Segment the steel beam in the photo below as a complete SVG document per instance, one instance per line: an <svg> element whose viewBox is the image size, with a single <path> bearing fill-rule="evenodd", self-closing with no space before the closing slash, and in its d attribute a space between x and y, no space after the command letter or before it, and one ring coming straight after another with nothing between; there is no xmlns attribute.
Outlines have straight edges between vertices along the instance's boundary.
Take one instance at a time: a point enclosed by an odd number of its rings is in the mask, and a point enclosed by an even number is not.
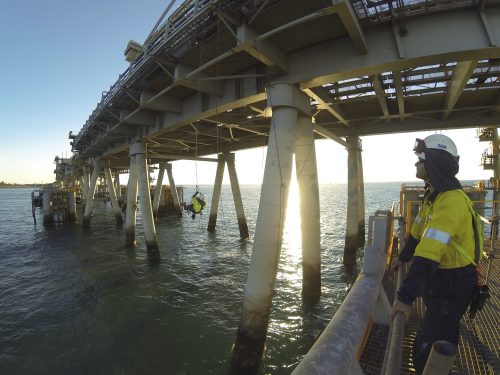
<svg viewBox="0 0 500 375"><path fill-rule="evenodd" d="M258 36L257 32L247 25L240 25L237 30L238 47L235 49L238 50L244 51L259 61L269 66L275 66L286 72L288 68L287 56L281 49L268 40L254 41Z"/></svg>
<svg viewBox="0 0 500 375"><path fill-rule="evenodd" d="M334 7L348 33L358 52L363 55L368 53L368 50L363 31L358 21L358 17L353 10L350 2L346 0L339 1L335 1Z"/></svg>
<svg viewBox="0 0 500 375"><path fill-rule="evenodd" d="M375 92L384 117L386 121L390 121L390 115L387 104L385 95L385 91L382 85L382 81L380 75L375 75L371 77L373 85L373 86Z"/></svg>
<svg viewBox="0 0 500 375"><path fill-rule="evenodd" d="M404 96L402 78L401 72L399 70L395 70L393 73L393 80L395 87L397 100L400 119L401 122L404 122L405 114Z"/></svg>
<svg viewBox="0 0 500 375"><path fill-rule="evenodd" d="M455 105L463 91L475 68L477 64L477 61L461 61L463 62L458 62L453 72L453 74L449 84L448 85L446 90L444 118L448 117Z"/></svg>
<svg viewBox="0 0 500 375"><path fill-rule="evenodd" d="M142 91L140 97L140 104L141 108L163 111L171 112L179 114L182 113L182 101L165 95L161 96L156 96L156 94L148 91Z"/></svg>
<svg viewBox="0 0 500 375"><path fill-rule="evenodd" d="M120 110L120 124L130 124L137 125L150 126L155 124L156 116L154 113L138 110L133 111L125 110Z"/></svg>
<svg viewBox="0 0 500 375"><path fill-rule="evenodd" d="M343 125L349 125L345 115L342 110L340 105L336 103L331 103L329 95L322 87L311 89L303 89L304 93L306 93L310 98L318 103L318 108L323 109L327 111L339 120Z"/></svg>
<svg viewBox="0 0 500 375"><path fill-rule="evenodd" d="M403 38L406 55L406 59L400 59L397 47L393 41L393 33L391 24L384 24L370 29L370 33L365 36L367 47L370 52L368 58L351 49L349 38L345 37L329 41L305 48L290 55L289 59L290 73L279 78L280 81L293 82L300 82L301 88L309 88L362 76L370 75L397 70L401 70L451 61L476 61L485 59L500 58L500 47L491 48L489 38L485 34L483 25L474 8L407 19L407 28L412 31ZM496 35L500 35L500 22L491 22L491 27ZM460 30L459 38L456 30Z"/></svg>
<svg viewBox="0 0 500 375"><path fill-rule="evenodd" d="M173 154L157 155L151 153L151 151L149 157L152 159L157 159L173 161L176 160L191 160L207 162L218 162L218 158L195 157L178 154Z"/></svg>
<svg viewBox="0 0 500 375"><path fill-rule="evenodd" d="M449 117L445 119L431 119L418 116L410 116L406 117L404 122L400 121L399 116L393 116L390 124L382 122L375 126L372 124L361 124L352 128L338 127L332 130L337 136L342 137L352 135L373 135L390 134L441 129L476 128L484 124L489 124L492 126L500 126L500 112L494 112L493 116L485 112L471 116L459 116Z"/></svg>
<svg viewBox="0 0 500 375"><path fill-rule="evenodd" d="M317 133L336 142L344 147L349 147L349 144L343 139L334 134L333 132L317 124L313 124L313 130Z"/></svg>
<svg viewBox="0 0 500 375"><path fill-rule="evenodd" d="M194 69L181 64L177 64L174 73L174 79L173 86L181 86L189 88L193 90L205 93L211 95L222 96L223 92L216 82L201 80L194 78L187 78L188 74L192 72ZM203 77L203 74L199 72L198 77Z"/></svg>

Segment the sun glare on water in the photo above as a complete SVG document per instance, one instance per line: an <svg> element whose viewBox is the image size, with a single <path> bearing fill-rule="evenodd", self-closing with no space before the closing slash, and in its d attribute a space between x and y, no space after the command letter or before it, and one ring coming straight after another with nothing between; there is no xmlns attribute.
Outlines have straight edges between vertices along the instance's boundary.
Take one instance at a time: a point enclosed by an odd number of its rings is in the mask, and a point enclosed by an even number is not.
<svg viewBox="0 0 500 375"><path fill-rule="evenodd" d="M289 192L284 228L283 245L282 251L285 256L289 257L291 262L300 261L301 259L301 247L302 249L301 237L300 201L298 187L298 186L294 171L293 170Z"/></svg>

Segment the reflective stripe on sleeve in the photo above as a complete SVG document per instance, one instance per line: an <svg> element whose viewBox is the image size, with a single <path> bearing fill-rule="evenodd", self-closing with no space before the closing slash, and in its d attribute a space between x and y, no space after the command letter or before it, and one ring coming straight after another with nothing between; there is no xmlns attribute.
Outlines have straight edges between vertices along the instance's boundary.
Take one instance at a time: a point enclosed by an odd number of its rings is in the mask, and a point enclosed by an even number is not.
<svg viewBox="0 0 500 375"><path fill-rule="evenodd" d="M423 237L436 240L446 245L448 244L451 238L451 236L446 232L433 228L427 228L424 233Z"/></svg>
<svg viewBox="0 0 500 375"><path fill-rule="evenodd" d="M417 216L415 220L415 222L417 225L421 225L422 221L421 217L419 216Z"/></svg>

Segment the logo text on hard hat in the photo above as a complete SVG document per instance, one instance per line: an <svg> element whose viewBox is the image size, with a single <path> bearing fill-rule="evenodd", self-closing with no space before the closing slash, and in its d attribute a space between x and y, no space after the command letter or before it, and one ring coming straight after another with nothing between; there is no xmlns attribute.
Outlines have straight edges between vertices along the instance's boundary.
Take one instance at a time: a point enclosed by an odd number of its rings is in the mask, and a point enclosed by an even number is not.
<svg viewBox="0 0 500 375"><path fill-rule="evenodd" d="M439 144L438 142L437 147L445 150L447 149L447 146L442 144Z"/></svg>

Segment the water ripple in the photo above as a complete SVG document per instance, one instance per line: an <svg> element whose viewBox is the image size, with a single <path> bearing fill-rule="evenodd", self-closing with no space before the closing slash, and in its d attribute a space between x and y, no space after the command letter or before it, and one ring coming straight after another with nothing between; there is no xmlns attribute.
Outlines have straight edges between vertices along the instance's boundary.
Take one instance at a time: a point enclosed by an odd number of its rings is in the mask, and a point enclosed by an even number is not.
<svg viewBox="0 0 500 375"><path fill-rule="evenodd" d="M160 218L156 226L162 260L159 266L151 266L148 261L142 230L141 215L138 211L137 237L138 243L135 249L127 249L124 244L125 229L116 227L110 205L103 202L96 202L90 230L83 230L81 225L62 225L47 229L32 222L29 189L0 189L0 334L0 374L129 374L159 373L174 374L228 374L228 361L237 328L252 246L260 192L259 187L241 186L250 234L250 240L240 240L230 187L223 186L216 234L206 233L209 207L204 215L194 221L186 215L181 221L174 217ZM303 305L301 298L301 246L297 228L287 222L270 319L266 353L260 374L288 374L302 358L340 304L352 282L354 274L347 272L342 265L343 239L345 231L346 186L329 185L320 188L321 209L322 298L313 308ZM367 185L366 201L368 214L398 198L399 184ZM201 187L209 198L212 187ZM185 195L189 196L193 188L187 186ZM39 212L38 224L43 220Z"/></svg>

